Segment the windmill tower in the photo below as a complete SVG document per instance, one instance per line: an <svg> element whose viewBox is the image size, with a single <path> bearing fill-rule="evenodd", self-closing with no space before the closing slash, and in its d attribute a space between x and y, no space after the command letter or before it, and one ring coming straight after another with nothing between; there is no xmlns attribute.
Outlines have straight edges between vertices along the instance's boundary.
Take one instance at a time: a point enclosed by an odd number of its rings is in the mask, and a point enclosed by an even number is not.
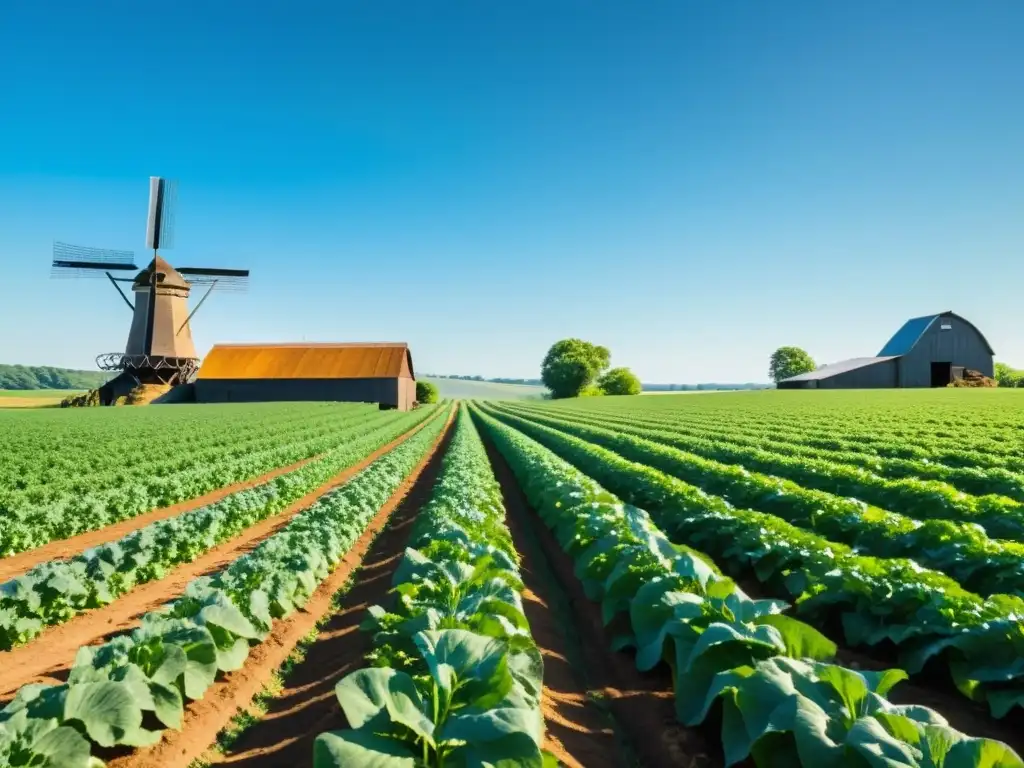
<svg viewBox="0 0 1024 768"><path fill-rule="evenodd" d="M149 265L140 271L132 251L114 251L79 247L55 242L51 274L55 277L107 277L133 314L124 352L100 354L95 361L101 370L118 371L135 384L156 384L173 385L190 381L197 370L199 361L192 338L189 322L213 290L244 290L247 286L249 270L203 267L173 268L158 252L172 246L175 185L160 177L151 177L149 211L147 227L147 248L154 253ZM205 285L208 289L190 313L187 307L192 286ZM133 304L119 284L129 282L135 299ZM134 277L114 277L126 272L138 272Z"/></svg>

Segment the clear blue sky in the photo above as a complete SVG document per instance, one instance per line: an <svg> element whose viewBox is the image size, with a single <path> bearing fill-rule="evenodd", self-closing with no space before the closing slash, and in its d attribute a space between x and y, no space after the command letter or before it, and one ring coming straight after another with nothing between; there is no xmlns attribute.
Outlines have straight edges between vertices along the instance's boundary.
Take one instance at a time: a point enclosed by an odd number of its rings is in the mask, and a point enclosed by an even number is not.
<svg viewBox="0 0 1024 768"><path fill-rule="evenodd" d="M217 341L304 340L408 340L420 371L534 377L549 343L576 335L611 347L614 364L631 365L645 381L765 380L768 355L780 344L802 345L820 362L876 353L905 318L952 308L985 331L999 358L1024 366L1021 302L1024 256L1024 2L943 0L582 2L572 0L352 2L46 2L5 4L0 27L0 361L90 367L96 353L124 349L129 313L108 284L48 280L51 241L143 251L148 175L164 175L180 181L176 245L169 260L252 268L250 293L215 297L198 313L193 329L201 354Z"/></svg>

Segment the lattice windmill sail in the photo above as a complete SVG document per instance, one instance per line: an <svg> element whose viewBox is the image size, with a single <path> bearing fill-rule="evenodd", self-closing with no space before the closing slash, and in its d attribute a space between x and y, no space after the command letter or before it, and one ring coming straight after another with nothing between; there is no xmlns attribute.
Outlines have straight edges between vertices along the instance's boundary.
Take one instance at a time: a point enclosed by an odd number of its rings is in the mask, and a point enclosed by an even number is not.
<svg viewBox="0 0 1024 768"><path fill-rule="evenodd" d="M151 177L146 246L154 253L148 266L141 270L135 263L134 252L84 248L59 242L55 242L51 274L55 277L106 277L134 313L124 353L106 353L97 357L97 366L104 370L126 372L139 383L175 384L190 381L199 366L189 324L191 319L214 290L246 290L250 270L207 267L172 267L158 252L172 246L176 184L159 177ZM188 299L193 285L205 285L208 289L190 313L188 309ZM135 299L133 304L118 283L130 283ZM137 271L134 277L114 276Z"/></svg>

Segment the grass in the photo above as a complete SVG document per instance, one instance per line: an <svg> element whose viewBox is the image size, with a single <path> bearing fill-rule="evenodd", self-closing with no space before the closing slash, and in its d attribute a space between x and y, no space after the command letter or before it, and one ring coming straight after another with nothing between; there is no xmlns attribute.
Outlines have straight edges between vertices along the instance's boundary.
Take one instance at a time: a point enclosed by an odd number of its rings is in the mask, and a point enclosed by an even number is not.
<svg viewBox="0 0 1024 768"><path fill-rule="evenodd" d="M546 389L540 386L454 379L432 378L423 378L437 386L441 397L446 399L515 400L540 399Z"/></svg>
<svg viewBox="0 0 1024 768"><path fill-rule="evenodd" d="M23 408L38 408L55 407L67 396L80 393L84 390L35 389L37 390L0 390L0 409Z"/></svg>

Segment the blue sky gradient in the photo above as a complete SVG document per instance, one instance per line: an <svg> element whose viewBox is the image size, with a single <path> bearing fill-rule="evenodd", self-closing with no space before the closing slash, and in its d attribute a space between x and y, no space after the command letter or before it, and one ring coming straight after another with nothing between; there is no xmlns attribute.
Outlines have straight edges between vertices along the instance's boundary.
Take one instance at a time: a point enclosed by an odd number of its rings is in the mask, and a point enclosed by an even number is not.
<svg viewBox="0 0 1024 768"><path fill-rule="evenodd" d="M130 316L108 284L48 280L51 241L143 251L148 175L165 175L180 181L175 248L168 260L253 269L250 293L215 297L200 310L192 327L201 354L217 341L408 340L419 371L534 377L546 348L559 337L578 336L609 346L614 360L651 382L766 380L767 356L782 343L804 346L819 362L875 354L907 317L952 309L980 326L1001 359L1024 366L1019 297L1024 270L1024 4L1016 0L862 0L858 2L550 2L276 2L41 2L5 6L0 26L0 362L91 367L95 354L123 349Z"/></svg>

